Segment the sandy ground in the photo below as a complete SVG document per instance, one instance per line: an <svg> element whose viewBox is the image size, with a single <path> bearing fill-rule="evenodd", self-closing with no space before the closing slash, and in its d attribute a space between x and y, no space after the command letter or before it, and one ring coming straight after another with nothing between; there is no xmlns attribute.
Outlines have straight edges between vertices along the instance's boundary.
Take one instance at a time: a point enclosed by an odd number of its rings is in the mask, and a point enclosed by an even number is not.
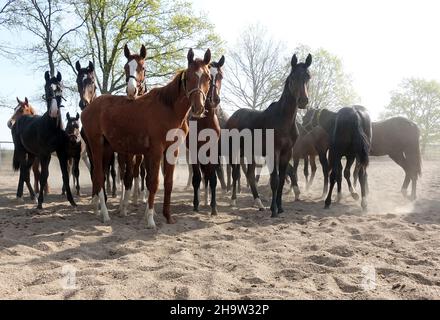
<svg viewBox="0 0 440 320"><path fill-rule="evenodd" d="M239 198L239 209L233 210L229 207L229 196L219 191L219 217L208 217L209 208L203 206L200 213L192 212L192 191L183 191L187 175L184 166L177 171L172 209L177 219L177 225L166 225L161 214L156 216L157 230L146 230L143 215L146 205L131 206L129 217L119 217L117 199L111 199L109 208L112 221L106 226L92 212L89 195L91 191L88 174L82 170L83 197L77 198L78 208L73 210L60 194L59 169L56 159L52 165L50 179L52 194L47 197L45 209L37 212L26 194L26 204L16 204L15 193L18 174L10 170L10 164L2 163L0 173L0 298L11 299L216 299L330 299L440 299L440 162L425 162L419 188L419 200L413 204L403 198L399 192L403 177L401 169L390 161L372 161L369 170L371 195L369 213L362 213L360 205L350 198L344 183L342 204L333 205L332 210L323 210L323 201L318 198L321 193L321 174L317 173L317 179L310 192L303 191L301 202L293 202L290 194L285 196L285 212L280 218L270 219L270 211L260 212L252 207L252 199L246 186ZM268 206L269 192L267 178L263 178L261 192L264 204ZM161 212L162 191L160 191L155 211Z"/></svg>

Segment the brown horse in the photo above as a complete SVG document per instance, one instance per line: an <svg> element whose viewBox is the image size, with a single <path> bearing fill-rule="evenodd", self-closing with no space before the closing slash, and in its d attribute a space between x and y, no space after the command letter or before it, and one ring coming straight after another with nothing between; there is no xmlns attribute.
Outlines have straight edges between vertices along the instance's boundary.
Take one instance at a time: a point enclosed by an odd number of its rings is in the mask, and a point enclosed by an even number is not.
<svg viewBox="0 0 440 320"><path fill-rule="evenodd" d="M201 116L204 111L205 102L210 83L210 75L208 67L211 59L211 54L208 48L203 59L194 59L194 51L190 49L187 56L188 66L186 70L179 72L171 82L163 87L153 89L148 93L134 100L122 96L102 95L92 102L83 112L81 116L82 123L89 142L94 166L92 183L94 200L99 198L99 202L104 222L110 220L107 209L103 190L104 186L103 166L109 159L108 154L114 151L123 153L142 154L149 159L147 171L148 177L147 185L149 192L146 214L148 228L154 228L154 202L159 182L159 174L161 158L167 154L168 147L175 144L176 134L181 130L185 138L189 129L184 125L190 109L195 116ZM173 176L175 163L168 160L164 162L164 196L163 213L168 223L176 223L170 212L170 202L173 183ZM95 213L99 204L95 201ZM174 138L169 141L170 134ZM177 148L173 155L177 156Z"/></svg>
<svg viewBox="0 0 440 320"><path fill-rule="evenodd" d="M143 154L133 155L135 154L118 153L118 161L122 185L122 189L120 201L120 213L125 217L131 193L131 189L134 181L133 204L137 204L139 192L139 175L141 176L141 180L143 183L145 176L145 169L141 171L141 165L143 166ZM146 49L143 44L139 54L132 54L126 44L124 47L124 54L127 59L127 61L124 67L126 78L127 88L126 86L127 97L133 100L146 93L147 90L145 82L145 67Z"/></svg>
<svg viewBox="0 0 440 320"><path fill-rule="evenodd" d="M394 117L378 122L372 122L372 142L370 152L370 156L383 156L387 155L405 171L405 177L401 189L403 196L407 198L407 190L410 182L412 182L412 190L411 194L408 198L413 201L417 198L416 191L418 178L421 174L421 158L419 141L420 133L418 126L413 122L403 117ZM359 168L357 163L354 174L354 184L356 185Z"/></svg>
<svg viewBox="0 0 440 320"><path fill-rule="evenodd" d="M192 181L194 192L193 206L194 211L199 211L199 190L201 181L203 176L205 183L205 205L207 204L208 192L208 184L211 191L211 215L217 215L216 194L217 179L216 170L219 164L217 164L218 157L215 157L215 163L210 162L208 158L207 163L202 163L198 157L200 149L208 143L204 141L197 141L196 148L192 151L188 137L186 143L189 150L196 163L192 165ZM220 99L219 95L221 88L221 84L223 77L222 67L225 61L224 55L218 62L212 62L210 66L211 83L206 101L205 108L207 112L205 117L197 119L190 118L190 129L192 121L196 122L197 129L189 134L198 137L205 129L213 130L215 134L215 141L217 144L220 134L220 127L216 112L216 108L220 105ZM214 134L209 138L209 144L213 144ZM210 153L205 156L210 157Z"/></svg>
<svg viewBox="0 0 440 320"><path fill-rule="evenodd" d="M17 97L18 106L14 109L14 113L7 123L7 125L12 131L16 121L24 115L36 115L36 111L29 102L27 96L23 102ZM39 182L41 173L40 170L40 161L36 157L32 164L32 168L34 175L34 188L32 189L30 182L29 175L27 174L24 181L26 184L30 193L31 199L34 200L35 198L35 193L39 194ZM47 195L49 192L49 186L47 183L44 191ZM22 198L17 196L17 198L20 201L24 200Z"/></svg>

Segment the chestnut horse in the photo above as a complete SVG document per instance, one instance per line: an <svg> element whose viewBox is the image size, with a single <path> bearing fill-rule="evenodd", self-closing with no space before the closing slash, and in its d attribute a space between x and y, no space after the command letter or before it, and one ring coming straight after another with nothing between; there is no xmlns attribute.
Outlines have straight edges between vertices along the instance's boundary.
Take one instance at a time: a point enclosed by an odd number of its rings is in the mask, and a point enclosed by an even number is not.
<svg viewBox="0 0 440 320"><path fill-rule="evenodd" d="M194 59L194 53L191 48L187 55L188 65L187 69L178 73L170 83L163 87L153 89L148 93L133 100L123 96L102 95L96 99L83 111L81 118L91 151L94 166L92 183L95 203L94 212L98 212L98 197L104 223L110 220L105 202L104 187L103 165L109 160L109 152L141 154L148 158L147 185L149 192L146 214L148 228L154 228L154 201L158 187L161 158L167 154L167 149L176 142L168 140L169 136L183 130L184 138L188 132L188 127L184 125L190 109L195 116L201 116L204 111L205 102L210 83L210 76L208 66L211 59L211 54L208 48L203 59ZM163 213L168 223L176 223L170 212L170 202L173 183L173 176L175 163L167 160L164 164L164 196ZM173 155L177 156L177 148Z"/></svg>
<svg viewBox="0 0 440 320"><path fill-rule="evenodd" d="M50 77L49 72L45 72L45 93L44 97L47 104L47 111L41 116L32 116L26 115L17 120L15 127L14 138L14 153L13 164L15 169L20 169L24 176L37 155L40 160L42 170L37 208L42 210L42 205L44 198L44 191L49 173L49 165L51 158L51 153L56 151L62 172L63 183L66 188L67 197L72 206L76 206L69 186L67 166L67 143L68 137L62 127L61 112L60 113L62 94L62 77L59 71L56 77Z"/></svg>
<svg viewBox="0 0 440 320"><path fill-rule="evenodd" d="M303 109L308 105L308 83L310 79L310 74L308 69L312 62L312 57L309 53L305 63L298 63L296 55L293 55L291 62L291 71L286 80L283 92L279 101L272 103L265 111L259 111L247 109L240 109L233 114L228 120L226 125L227 129L237 129L240 131L244 129L249 129L254 137L254 129L274 129L274 163L270 178L270 182L272 193L272 200L271 207L272 217L276 217L284 211L282 207L282 192L284 186L287 166L292 156L292 149L297 137L297 132L292 130L292 126L296 127L295 122L298 108ZM251 162L247 169L247 178L256 204L261 210L265 210L258 195L255 179L255 159L247 159ZM239 177L240 169L240 164L232 164L233 187L232 198L232 205L236 205L236 183ZM242 143L240 146L240 155L243 156L244 147ZM265 145L262 146L263 155L266 155ZM264 130L263 137L264 141L266 135ZM255 150L254 145L252 145L252 150Z"/></svg>
<svg viewBox="0 0 440 320"><path fill-rule="evenodd" d="M198 137L201 132L207 129L214 130L216 137L216 141L217 145L220 134L220 125L216 113L216 109L220 103L220 99L219 95L221 88L221 84L223 77L222 67L223 67L225 60L224 56L217 62L212 62L210 65L210 69L211 81L205 105L206 113L205 117L197 119L190 118L189 121L195 121L197 125L197 132L191 133ZM217 215L216 194L217 178L216 169L220 164L208 162L203 164L198 157L199 152L201 147L208 143L203 141L198 141L195 150L191 150L188 137L186 143L190 153L195 152L192 157L193 159L197 160L195 164L192 164L192 182L194 191L193 206L193 210L197 212L199 209L199 194L200 184L203 176L205 188L205 205L207 204L208 190L208 184L211 191L211 215ZM214 142L209 140L210 145ZM214 139L211 135L209 139ZM210 153L205 156L209 157ZM219 160L217 156L215 160Z"/></svg>
<svg viewBox="0 0 440 320"><path fill-rule="evenodd" d="M416 191L418 178L421 174L421 158L419 141L420 133L418 126L413 122L403 117L394 117L378 122L372 122L372 141L371 145L370 156L383 156L387 155L403 169L405 173L405 177L401 189L403 196L407 198L407 190L410 182L412 182L412 190L409 199L413 201L417 198ZM356 163L354 174L354 184L356 185L359 167Z"/></svg>
<svg viewBox="0 0 440 320"><path fill-rule="evenodd" d="M36 115L36 111L29 102L27 96L23 102L17 97L18 106L14 109L14 113L10 119L8 120L7 125L11 130L12 138L15 139L14 131L14 126L17 120L21 117L25 115ZM24 177L20 174L19 180L23 179L27 186L30 194L31 200L35 200L35 193L39 193L39 182L41 173L39 169L40 163L37 157L31 165L34 175L34 187L33 189L30 183L29 171L28 169ZM22 190L20 193L17 189L17 199L22 202L23 200L18 194L22 194ZM46 184L45 191L46 195L49 191L48 184ZM18 187L24 185L19 181Z"/></svg>
<svg viewBox="0 0 440 320"><path fill-rule="evenodd" d="M134 178L133 202L136 206L138 200L139 190L139 174L141 177L142 185L145 177L145 170L143 164L143 154L135 155L122 153L118 153L118 161L122 185L122 189L120 201L120 213L125 217L129 199ZM131 54L126 44L124 47L124 54L127 59L127 62L124 67L126 78L127 88L126 86L127 97L133 100L146 93L147 90L145 82L145 67L146 49L143 44L139 54ZM143 170L139 170L142 165Z"/></svg>

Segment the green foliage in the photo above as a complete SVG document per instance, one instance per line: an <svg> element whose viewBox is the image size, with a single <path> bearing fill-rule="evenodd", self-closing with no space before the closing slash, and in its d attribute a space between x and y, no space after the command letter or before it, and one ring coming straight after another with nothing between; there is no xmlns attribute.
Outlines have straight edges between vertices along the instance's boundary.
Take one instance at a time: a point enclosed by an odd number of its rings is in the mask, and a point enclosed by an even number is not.
<svg viewBox="0 0 440 320"><path fill-rule="evenodd" d="M436 81L429 81L424 79L412 78L402 80L398 88L391 93L391 102L385 107L385 111L382 115L382 118L397 116L403 116L413 121L418 125L421 132L421 141L422 149L426 148L426 144L440 141L440 83Z"/></svg>
<svg viewBox="0 0 440 320"><path fill-rule="evenodd" d="M125 87L125 80L123 72L123 66L125 62L123 55L123 46L128 43L131 52L138 52L142 43L147 47L147 57L146 66L148 83L152 85L165 82L176 70L185 66L187 49L191 47L205 50L210 47L215 53L221 44L220 38L213 32L214 27L204 17L194 14L191 3L185 1L153 0L80 0L76 5L77 13L80 17L89 15L86 22L87 32L82 42L83 48L90 54L98 72L99 86L102 93L118 92ZM72 55L78 55L78 50L75 44L68 49ZM65 56L70 56L68 52Z"/></svg>
<svg viewBox="0 0 440 320"><path fill-rule="evenodd" d="M314 58L310 70L312 77L309 83L309 108L318 108L337 109L354 104L359 99L352 85L352 81L350 77L344 70L342 60L337 56L322 48L314 50L309 47L304 45L300 45L294 50L297 54L299 61L303 61L310 52Z"/></svg>

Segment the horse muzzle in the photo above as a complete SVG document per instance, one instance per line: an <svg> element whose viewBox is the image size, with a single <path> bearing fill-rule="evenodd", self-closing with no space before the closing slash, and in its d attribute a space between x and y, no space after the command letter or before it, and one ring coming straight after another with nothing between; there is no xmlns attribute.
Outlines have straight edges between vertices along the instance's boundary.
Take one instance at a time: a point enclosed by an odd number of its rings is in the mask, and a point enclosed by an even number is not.
<svg viewBox="0 0 440 320"><path fill-rule="evenodd" d="M11 129L12 129L13 125L14 127L15 121L11 120L10 119L7 123L8 128Z"/></svg>
<svg viewBox="0 0 440 320"><path fill-rule="evenodd" d="M307 106L309 102L309 99L306 97L302 97L298 98L297 102L298 108L302 109L306 109Z"/></svg>

